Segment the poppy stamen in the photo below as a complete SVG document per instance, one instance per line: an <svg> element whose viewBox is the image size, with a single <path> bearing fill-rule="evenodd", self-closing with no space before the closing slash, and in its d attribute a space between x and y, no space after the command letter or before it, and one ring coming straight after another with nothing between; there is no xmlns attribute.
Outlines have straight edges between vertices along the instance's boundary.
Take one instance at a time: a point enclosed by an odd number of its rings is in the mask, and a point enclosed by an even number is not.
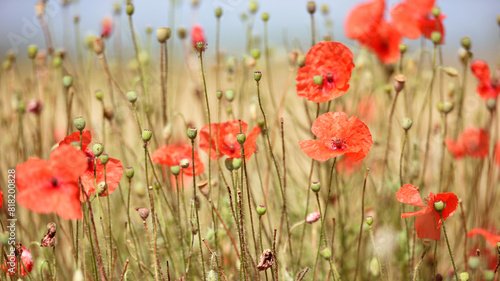
<svg viewBox="0 0 500 281"><path fill-rule="evenodd" d="M58 180L54 177L51 178L51 183L52 187L57 187L59 185Z"/></svg>
<svg viewBox="0 0 500 281"><path fill-rule="evenodd" d="M339 139L336 138L332 139L332 149L334 150L341 149L345 149L347 147L346 143L344 139Z"/></svg>
<svg viewBox="0 0 500 281"><path fill-rule="evenodd" d="M330 83L334 81L333 75L334 74L330 72L328 73L327 74L327 81L330 82Z"/></svg>

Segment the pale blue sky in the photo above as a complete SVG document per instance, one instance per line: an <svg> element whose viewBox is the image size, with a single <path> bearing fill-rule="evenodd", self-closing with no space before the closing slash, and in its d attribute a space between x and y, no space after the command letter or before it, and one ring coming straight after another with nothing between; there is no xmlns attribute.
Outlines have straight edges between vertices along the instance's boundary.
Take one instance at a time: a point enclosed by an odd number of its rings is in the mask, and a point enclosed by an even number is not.
<svg viewBox="0 0 500 281"><path fill-rule="evenodd" d="M437 4L446 15L445 26L447 33L445 50L448 55L455 55L461 36L470 36L473 42L473 49L476 58L494 59L500 48L500 29L496 23L496 18L500 11L500 0L438 0ZM0 54L2 58L8 49L17 49L24 53L27 46L33 43L44 46L43 34L34 15L35 0L0 0ZM262 34L262 23L259 16L264 11L270 13L270 44L275 46L283 44L283 31L285 31L289 40L298 39L306 47L310 41L310 24L305 0L268 0L261 1L254 30L256 34ZM210 51L214 47L215 35L215 26L214 7L223 6L221 48L230 53L241 54L245 45L245 33L239 18L248 8L248 0L200 0L198 22L205 28ZM64 14L71 37L73 32L72 19L75 14L80 15L82 37L89 32L99 34L101 19L107 15L112 15L112 6L117 0L81 0L71 5L65 11L60 4L61 0L49 0L51 14L50 19L55 35L56 46L62 46ZM153 27L168 26L169 22L170 0L135 0L134 24L139 31L143 32L145 27L149 25ZM317 1L318 7L324 3L329 5L334 23L335 40L350 44L354 44L345 38L343 30L343 22L348 11L362 0L337 0ZM177 1L176 12L176 26L191 26L192 18L189 0ZM121 21L124 25L123 43L131 42L126 18L123 12ZM323 18L319 12L317 16L317 25L323 25ZM392 0L388 2L388 8L398 2ZM325 28L320 28L318 34L325 35ZM74 38L70 37L71 47L74 47ZM18 44L12 42L12 38L18 38ZM412 45L418 42L407 41Z"/></svg>

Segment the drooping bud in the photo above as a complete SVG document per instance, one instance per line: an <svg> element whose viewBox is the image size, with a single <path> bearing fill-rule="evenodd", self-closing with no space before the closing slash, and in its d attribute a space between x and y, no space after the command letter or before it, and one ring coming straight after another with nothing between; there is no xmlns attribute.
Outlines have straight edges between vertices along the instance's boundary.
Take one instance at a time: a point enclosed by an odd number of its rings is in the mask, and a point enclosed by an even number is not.
<svg viewBox="0 0 500 281"><path fill-rule="evenodd" d="M144 142L147 142L151 140L152 136L152 131L148 129L144 129L141 136Z"/></svg>
<svg viewBox="0 0 500 281"><path fill-rule="evenodd" d="M189 139L194 140L197 136L197 128L192 126L187 129L187 134Z"/></svg>
<svg viewBox="0 0 500 281"><path fill-rule="evenodd" d="M321 218L321 214L317 211L313 212L307 215L305 222L306 220L306 224L307 223L311 224L317 221Z"/></svg>
<svg viewBox="0 0 500 281"><path fill-rule="evenodd" d="M140 216L143 220L144 221L148 218L149 214L149 209L145 208L136 208L136 211L138 211Z"/></svg>
<svg viewBox="0 0 500 281"><path fill-rule="evenodd" d="M81 132L82 131L85 129L86 123L85 119L81 116L80 117L76 117L74 120L74 125L77 130Z"/></svg>
<svg viewBox="0 0 500 281"><path fill-rule="evenodd" d="M102 144L100 143L95 143L92 148L92 151L95 157L99 157L103 152L104 148Z"/></svg>

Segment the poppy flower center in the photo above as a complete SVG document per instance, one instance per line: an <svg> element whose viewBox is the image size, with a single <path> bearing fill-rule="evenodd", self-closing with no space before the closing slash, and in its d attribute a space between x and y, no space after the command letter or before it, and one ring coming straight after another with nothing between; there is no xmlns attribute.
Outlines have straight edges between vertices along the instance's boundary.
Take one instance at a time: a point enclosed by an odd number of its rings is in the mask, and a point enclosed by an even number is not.
<svg viewBox="0 0 500 281"><path fill-rule="evenodd" d="M344 139L337 138L333 138L331 141L331 149L333 150L346 149L347 147L347 145Z"/></svg>
<svg viewBox="0 0 500 281"><path fill-rule="evenodd" d="M51 179L51 183L52 187L56 188L57 187L59 186L59 180L58 182L57 178L53 177Z"/></svg>
<svg viewBox="0 0 500 281"><path fill-rule="evenodd" d="M94 163L95 157L93 153L88 149L86 149L85 152L87 159L88 167L87 165L87 170L93 172L94 170Z"/></svg>
<svg viewBox="0 0 500 281"><path fill-rule="evenodd" d="M330 82L330 83L334 81L333 75L334 74L330 72L328 73L327 74L327 81Z"/></svg>
<svg viewBox="0 0 500 281"><path fill-rule="evenodd" d="M236 150L236 146L233 144L224 144L224 148L230 152L230 153L234 153Z"/></svg>

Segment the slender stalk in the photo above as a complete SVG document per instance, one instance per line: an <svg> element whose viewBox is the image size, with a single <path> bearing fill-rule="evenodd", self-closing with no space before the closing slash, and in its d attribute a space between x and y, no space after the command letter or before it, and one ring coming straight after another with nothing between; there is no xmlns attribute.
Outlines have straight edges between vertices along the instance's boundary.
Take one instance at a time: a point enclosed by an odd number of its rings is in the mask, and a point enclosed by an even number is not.
<svg viewBox="0 0 500 281"><path fill-rule="evenodd" d="M392 130L392 122L396 104L399 96L400 91L396 91L396 92L391 109L389 117L388 132L387 134L386 147L384 158L383 169L382 177L385 179L385 172L387 168L388 164L388 158L390 146L390 141Z"/></svg>
<svg viewBox="0 0 500 281"><path fill-rule="evenodd" d="M153 244L154 248L152 248L153 250L153 254L154 272L154 276L156 281L159 281L158 270L158 265L157 260L158 262L157 253L157 233L155 217L155 209L153 196L152 191L152 186L151 188L149 183L148 164L148 148L147 146L148 142L144 140L144 146L143 144L144 149L145 161L145 171L146 185L148 189L148 192L150 201L151 209L151 213L153 229L153 240L154 238ZM145 220L144 223L145 228L147 228Z"/></svg>
<svg viewBox="0 0 500 281"><path fill-rule="evenodd" d="M453 265L454 273L456 280L459 280L457 271L454 260L451 248L449 242L443 216L441 212L440 213L441 221L443 222L442 225L445 238L449 253L452 264Z"/></svg>
<svg viewBox="0 0 500 281"><path fill-rule="evenodd" d="M355 272L354 281L356 281L358 272L360 252L363 228L365 216L364 213L364 202L365 196L366 186L368 175L370 170L368 168L365 175L365 176L362 193L361 210L361 220L359 233L356 260L356 267ZM333 245L333 240L332 243Z"/></svg>
<svg viewBox="0 0 500 281"><path fill-rule="evenodd" d="M161 79L161 86L162 115L163 126L167 126L167 96L166 83L168 67L168 56L167 45L164 41L164 43L161 43L160 57Z"/></svg>
<svg viewBox="0 0 500 281"><path fill-rule="evenodd" d="M197 209L195 205L194 207L196 215L196 221L198 233L200 251L201 261L201 269L203 273L203 280L206 280L206 276L204 258L201 241L201 233L199 220L199 216L198 207ZM192 199L195 203L197 199L196 196L196 179L195 166L194 145L194 139L191 140L192 156L193 177L193 195Z"/></svg>
<svg viewBox="0 0 500 281"><path fill-rule="evenodd" d="M423 260L424 260L424 258L427 252L427 250L425 250L422 255L420 259L415 268L413 278L412 280L415 281L419 280L418 279L419 270Z"/></svg>
<svg viewBox="0 0 500 281"><path fill-rule="evenodd" d="M145 79L144 70L139 57L139 51L136 37L133 24L132 18L131 14L128 18L129 18L129 24L131 32L134 48L136 61L139 69L139 72L142 84L142 87L145 94L145 98L146 100L145 104L148 105L150 101L147 87L147 83Z"/></svg>

